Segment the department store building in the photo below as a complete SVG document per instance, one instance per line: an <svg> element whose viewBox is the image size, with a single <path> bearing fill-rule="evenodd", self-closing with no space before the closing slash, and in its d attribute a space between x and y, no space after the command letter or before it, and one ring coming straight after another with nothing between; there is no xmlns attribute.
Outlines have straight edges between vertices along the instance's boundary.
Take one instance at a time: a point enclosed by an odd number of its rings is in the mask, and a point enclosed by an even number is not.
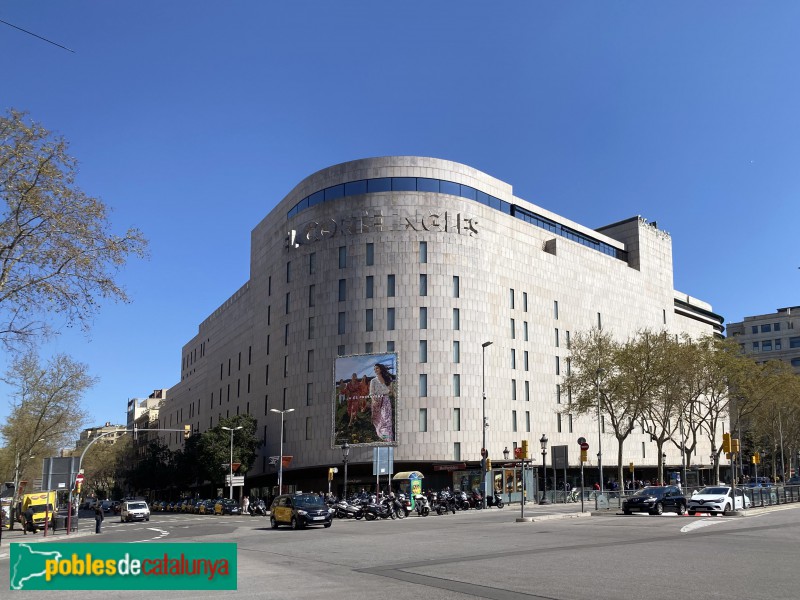
<svg viewBox="0 0 800 600"><path fill-rule="evenodd" d="M204 321L182 350L180 382L172 387L159 415L161 428L177 428L188 422L197 433L213 427L228 416L244 413L257 417L263 448L247 475L247 488L260 489L276 485L278 467L269 461L280 453L281 416L271 409L285 410L283 453L292 457L283 482L292 489L327 490L328 467L340 467L332 486L338 492L342 485L341 427L335 421L344 404L334 367L339 358L375 354L396 356L393 440L393 471L422 471L426 486L460 485L474 480L480 468L484 388L486 396L487 448L494 465L526 439L536 458L542 433L551 445L567 445L570 472L579 466L579 436L597 442L597 418L561 414L565 400L559 388L566 369L570 336L598 326L623 339L644 327L692 335L721 334L723 320L709 304L673 289L672 238L639 215L593 230L514 195L511 185L463 164L432 158L401 156L358 160L326 168L302 180L251 232L250 278ZM373 447L354 444L349 453L349 486L374 488ZM647 436L635 432L626 443L625 461L653 467L657 464L656 449ZM602 437L607 477L614 475L617 445L610 432ZM167 437L173 450L183 445L183 435L175 432ZM668 448L667 465L680 463L680 450ZM697 463L708 462L709 447L698 447ZM593 443L586 472L598 465Z"/></svg>

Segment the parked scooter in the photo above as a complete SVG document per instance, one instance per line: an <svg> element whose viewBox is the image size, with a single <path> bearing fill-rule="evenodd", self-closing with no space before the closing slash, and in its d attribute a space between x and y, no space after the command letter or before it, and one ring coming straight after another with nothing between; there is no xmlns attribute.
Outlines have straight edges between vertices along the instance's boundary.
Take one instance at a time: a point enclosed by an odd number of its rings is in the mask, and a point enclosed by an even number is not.
<svg viewBox="0 0 800 600"><path fill-rule="evenodd" d="M391 499L388 498L380 502L372 502L366 506L364 513L364 519L371 521L379 518L382 519L396 519L397 516L394 510L394 505Z"/></svg>
<svg viewBox="0 0 800 600"><path fill-rule="evenodd" d="M501 510L504 506L504 502L500 493L495 491L493 495L487 498L487 506L495 506Z"/></svg>
<svg viewBox="0 0 800 600"><path fill-rule="evenodd" d="M364 510L361 506L348 503L346 500L342 500L332 506L335 511L334 516L337 518L355 518L357 521L364 517Z"/></svg>
<svg viewBox="0 0 800 600"><path fill-rule="evenodd" d="M248 511L251 516L266 516L267 512L267 508L265 503L262 499L249 504Z"/></svg>
<svg viewBox="0 0 800 600"><path fill-rule="evenodd" d="M430 513L430 504L426 496L420 494L416 494L414 498L416 509L418 516L427 517Z"/></svg>

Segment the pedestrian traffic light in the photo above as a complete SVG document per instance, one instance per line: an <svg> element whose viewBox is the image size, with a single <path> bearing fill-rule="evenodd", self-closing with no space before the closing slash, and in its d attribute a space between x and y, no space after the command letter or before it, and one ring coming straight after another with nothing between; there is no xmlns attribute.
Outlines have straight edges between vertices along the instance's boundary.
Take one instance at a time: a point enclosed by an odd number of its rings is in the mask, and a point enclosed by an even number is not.
<svg viewBox="0 0 800 600"><path fill-rule="evenodd" d="M528 441L526 440L522 440L521 443L521 448L522 458L525 459L529 458L528 451Z"/></svg>
<svg viewBox="0 0 800 600"><path fill-rule="evenodd" d="M184 439L187 440L191 437L192 429L191 425L186 424L188 425L184 425Z"/></svg>
<svg viewBox="0 0 800 600"><path fill-rule="evenodd" d="M723 452L727 454L731 452L731 437L730 433L723 433L723 439L722 448Z"/></svg>
<svg viewBox="0 0 800 600"><path fill-rule="evenodd" d="M492 467L491 460L492 459L486 458L486 469L487 471L491 471Z"/></svg>
<svg viewBox="0 0 800 600"><path fill-rule="evenodd" d="M740 448L739 439L737 438L731 438L731 452L734 453L738 453L740 452Z"/></svg>

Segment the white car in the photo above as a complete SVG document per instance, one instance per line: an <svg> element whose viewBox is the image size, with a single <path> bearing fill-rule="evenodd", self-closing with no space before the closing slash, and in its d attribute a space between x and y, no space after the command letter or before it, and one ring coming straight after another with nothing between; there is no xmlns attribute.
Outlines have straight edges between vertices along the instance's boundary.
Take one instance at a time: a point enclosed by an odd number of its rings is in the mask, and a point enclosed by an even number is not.
<svg viewBox="0 0 800 600"><path fill-rule="evenodd" d="M687 509L689 515L694 515L699 512L706 512L716 516L717 513L726 514L733 510L739 510L743 508L750 508L751 504L750 498L746 496L740 488L735 489L735 504L733 498L733 487L725 485L719 485L717 486L709 486L693 493L689 500Z"/></svg>
<svg viewBox="0 0 800 600"><path fill-rule="evenodd" d="M127 522L139 520L149 521L150 515L150 511L146 501L140 500L134 501L123 501L120 513L120 522Z"/></svg>

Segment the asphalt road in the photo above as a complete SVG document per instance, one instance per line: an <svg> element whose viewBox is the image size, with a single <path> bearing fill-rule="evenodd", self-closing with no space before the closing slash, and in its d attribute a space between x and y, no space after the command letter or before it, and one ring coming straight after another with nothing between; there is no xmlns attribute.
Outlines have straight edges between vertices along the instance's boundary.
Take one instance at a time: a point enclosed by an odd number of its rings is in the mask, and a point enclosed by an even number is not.
<svg viewBox="0 0 800 600"><path fill-rule="evenodd" d="M461 600L475 597L502 600L670 600L690 598L706 600L797 600L800 596L798 537L800 533L800 504L784 508L753 512L747 517L620 516L612 514L573 519L575 507L540 507L525 514L545 518L531 522L516 522L521 513L513 507L394 521L335 521L331 529L270 530L267 518L153 515L149 523L122 524L106 519L103 535L69 536L72 542L237 542L239 573L237 592L202 592L203 599L236 598L343 600L386 598L401 600ZM61 599L124 598L197 598L197 592L79 592L58 592ZM0 555L0 589L8 590L7 538L4 534ZM26 598L53 597L53 593L25 592ZM56 537L69 544L63 533Z"/></svg>

